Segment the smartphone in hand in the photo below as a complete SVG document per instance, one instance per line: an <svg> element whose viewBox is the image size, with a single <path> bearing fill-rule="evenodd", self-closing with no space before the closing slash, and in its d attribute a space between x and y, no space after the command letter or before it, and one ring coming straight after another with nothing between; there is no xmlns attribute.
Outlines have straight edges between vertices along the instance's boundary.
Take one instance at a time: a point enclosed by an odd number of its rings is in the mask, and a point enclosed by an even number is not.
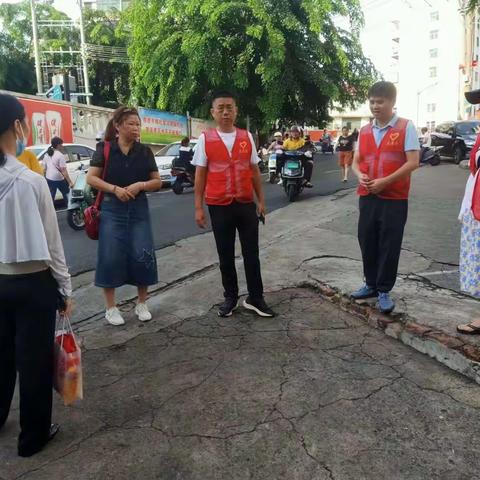
<svg viewBox="0 0 480 480"><path fill-rule="evenodd" d="M262 213L258 218L260 222L264 225L265 225L265 217Z"/></svg>

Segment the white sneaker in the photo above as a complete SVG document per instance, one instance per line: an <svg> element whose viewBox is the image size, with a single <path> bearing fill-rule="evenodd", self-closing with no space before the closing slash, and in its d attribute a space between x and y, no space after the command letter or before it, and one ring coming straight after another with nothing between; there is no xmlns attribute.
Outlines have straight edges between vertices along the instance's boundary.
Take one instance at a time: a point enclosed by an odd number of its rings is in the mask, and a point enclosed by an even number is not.
<svg viewBox="0 0 480 480"><path fill-rule="evenodd" d="M113 307L111 308L106 310L105 317L108 323L112 325L118 326L126 324L125 323L125 321L120 313L120 312L117 307Z"/></svg>
<svg viewBox="0 0 480 480"><path fill-rule="evenodd" d="M147 303L138 303L135 309L135 313L138 317L140 321L144 322L148 321L152 319L152 316L146 304Z"/></svg>
<svg viewBox="0 0 480 480"><path fill-rule="evenodd" d="M283 184L283 180L281 177L277 184L279 185Z"/></svg>

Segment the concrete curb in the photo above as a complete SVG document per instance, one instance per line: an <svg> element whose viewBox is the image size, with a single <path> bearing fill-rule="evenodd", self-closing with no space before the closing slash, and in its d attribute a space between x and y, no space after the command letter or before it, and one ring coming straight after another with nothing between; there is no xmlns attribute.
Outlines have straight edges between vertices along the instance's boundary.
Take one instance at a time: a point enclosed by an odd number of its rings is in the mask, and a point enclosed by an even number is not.
<svg viewBox="0 0 480 480"><path fill-rule="evenodd" d="M369 325L384 332L387 336L396 339L420 352L429 356L453 370L462 374L480 384L480 347L466 343L454 336L439 330L419 324L412 318L405 314L384 315L379 312L368 303L364 301L353 301L346 295L326 284L318 281L310 280L296 286L301 287L313 288L326 300L338 306L343 310L365 321Z"/></svg>

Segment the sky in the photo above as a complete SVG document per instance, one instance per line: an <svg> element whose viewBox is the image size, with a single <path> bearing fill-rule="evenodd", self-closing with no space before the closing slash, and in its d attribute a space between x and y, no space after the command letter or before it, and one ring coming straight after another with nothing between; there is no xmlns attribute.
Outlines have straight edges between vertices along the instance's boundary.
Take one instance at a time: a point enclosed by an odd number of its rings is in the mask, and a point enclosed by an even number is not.
<svg viewBox="0 0 480 480"><path fill-rule="evenodd" d="M77 0L55 0L54 3L55 8L66 13L66 14L72 18L78 18L78 5ZM19 0L0 0L0 4L5 3L19 3Z"/></svg>

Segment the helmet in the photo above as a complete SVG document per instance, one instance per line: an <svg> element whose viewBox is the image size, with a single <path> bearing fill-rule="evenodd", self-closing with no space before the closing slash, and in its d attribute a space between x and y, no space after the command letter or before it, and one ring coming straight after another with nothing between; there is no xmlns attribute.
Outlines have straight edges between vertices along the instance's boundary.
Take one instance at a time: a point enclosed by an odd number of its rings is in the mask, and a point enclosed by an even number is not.
<svg viewBox="0 0 480 480"><path fill-rule="evenodd" d="M281 137L283 136L281 132L280 131L276 131L278 132L275 132L273 136L276 137L280 136Z"/></svg>

